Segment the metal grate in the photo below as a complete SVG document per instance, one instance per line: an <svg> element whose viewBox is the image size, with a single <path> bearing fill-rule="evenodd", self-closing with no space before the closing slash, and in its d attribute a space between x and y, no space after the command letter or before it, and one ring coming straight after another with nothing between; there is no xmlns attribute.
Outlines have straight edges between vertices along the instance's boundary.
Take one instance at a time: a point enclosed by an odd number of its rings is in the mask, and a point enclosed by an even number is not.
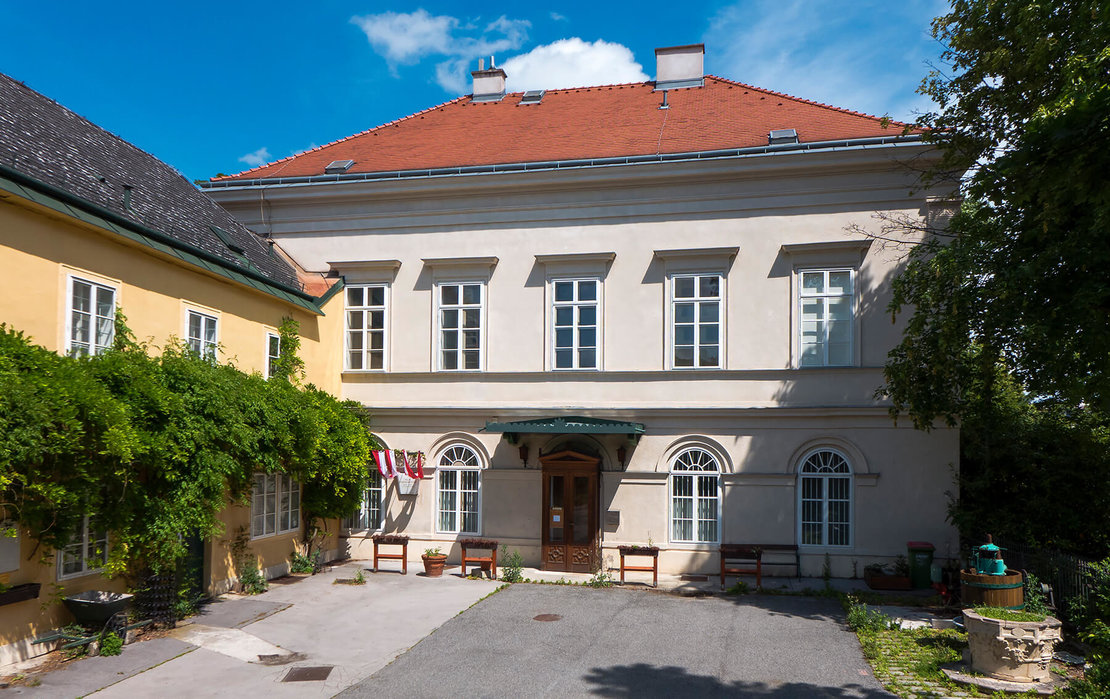
<svg viewBox="0 0 1110 699"><path fill-rule="evenodd" d="M283 678L281 682L323 681L328 678L334 666L301 666L290 669Z"/></svg>

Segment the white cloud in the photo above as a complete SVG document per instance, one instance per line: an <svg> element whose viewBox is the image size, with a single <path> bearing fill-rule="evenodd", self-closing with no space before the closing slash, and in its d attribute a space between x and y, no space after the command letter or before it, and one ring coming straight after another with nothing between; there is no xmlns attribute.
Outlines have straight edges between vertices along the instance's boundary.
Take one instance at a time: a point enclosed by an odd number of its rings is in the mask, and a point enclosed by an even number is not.
<svg viewBox="0 0 1110 699"><path fill-rule="evenodd" d="M271 160L272 156L266 147L262 147L251 153L246 154L238 158L238 161L245 163L248 167L257 167L265 164Z"/></svg>
<svg viewBox="0 0 1110 699"><path fill-rule="evenodd" d="M568 19L566 16L554 11L549 13L550 18L554 21L567 21Z"/></svg>
<svg viewBox="0 0 1110 699"><path fill-rule="evenodd" d="M504 62L503 67L508 75L508 90L515 91L531 89L550 89L646 81L648 77L635 59L631 50L623 45L600 40L590 43L574 37L539 46L524 54L510 58Z"/></svg>
<svg viewBox="0 0 1110 699"><path fill-rule="evenodd" d="M888 113L897 120L913 120L913 111L927 107L929 101L913 92L927 69L923 63L939 54L940 49L927 34L931 18L944 10L945 4L936 0L916 1L894 6L874 0L861 0L850 5L833 0L747 0L722 8L711 20L703 39L706 45L707 71L746 83L845 108L881 115Z"/></svg>
<svg viewBox="0 0 1110 699"><path fill-rule="evenodd" d="M362 29L375 51L393 65L400 63L411 63L427 55L447 53L452 40L451 33L459 24L458 19L448 16L432 16L423 8L411 13L384 12L380 14L352 17L350 21Z"/></svg>
<svg viewBox="0 0 1110 699"><path fill-rule="evenodd" d="M474 20L463 21L456 17L444 15L434 16L422 8L410 13L385 12L380 14L352 17L351 21L365 33L374 51L385 58L395 75L397 65L415 63L428 56L445 57L435 67L436 83L449 92L464 93L469 90L468 66L476 64L476 59L520 48L526 40L531 23L526 20L511 19L503 15L486 24L483 28Z"/></svg>

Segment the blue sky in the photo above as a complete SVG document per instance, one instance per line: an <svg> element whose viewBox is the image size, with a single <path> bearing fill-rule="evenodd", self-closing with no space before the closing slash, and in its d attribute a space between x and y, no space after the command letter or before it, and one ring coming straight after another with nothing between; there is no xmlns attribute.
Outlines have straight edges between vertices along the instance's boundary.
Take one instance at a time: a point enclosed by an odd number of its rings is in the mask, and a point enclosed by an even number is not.
<svg viewBox="0 0 1110 699"><path fill-rule="evenodd" d="M929 35L929 21L947 8L941 0L835 2L826 0L758 0L734 2L562 2L545 9L523 9L520 3L398 2L257 2L231 0L220 3L7 3L0 32L0 70L170 163L191 179L235 172L356 133L469 92L469 74L479 57L493 54L509 74L509 89L549 88L653 79L655 47L705 42L708 73L851 109L907 120L929 104L914 90L942 49Z"/></svg>

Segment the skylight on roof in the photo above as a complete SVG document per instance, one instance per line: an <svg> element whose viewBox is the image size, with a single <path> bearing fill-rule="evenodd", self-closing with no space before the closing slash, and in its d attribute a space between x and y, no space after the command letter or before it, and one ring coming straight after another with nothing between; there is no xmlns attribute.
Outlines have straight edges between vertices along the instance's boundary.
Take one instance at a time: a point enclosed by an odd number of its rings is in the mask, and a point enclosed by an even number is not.
<svg viewBox="0 0 1110 699"><path fill-rule="evenodd" d="M523 105L536 104L540 103L546 91L544 90L529 90L524 93L518 105L518 106Z"/></svg>
<svg viewBox="0 0 1110 699"><path fill-rule="evenodd" d="M354 160L348 159L343 160L338 160L330 162L325 168L325 174L340 174L344 173L354 164Z"/></svg>
<svg viewBox="0 0 1110 699"><path fill-rule="evenodd" d="M791 128L789 129L773 129L769 131L768 141L769 145L790 144L794 144L799 142L798 135L796 129Z"/></svg>
<svg viewBox="0 0 1110 699"><path fill-rule="evenodd" d="M216 236L228 249L241 256L244 252L244 249L234 241L230 234L219 227L211 224L208 226Z"/></svg>

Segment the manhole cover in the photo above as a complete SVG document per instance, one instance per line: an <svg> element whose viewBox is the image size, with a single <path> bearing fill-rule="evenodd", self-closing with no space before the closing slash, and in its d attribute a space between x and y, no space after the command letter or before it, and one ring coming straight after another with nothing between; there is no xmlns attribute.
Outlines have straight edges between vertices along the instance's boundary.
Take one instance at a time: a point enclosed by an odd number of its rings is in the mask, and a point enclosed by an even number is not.
<svg viewBox="0 0 1110 699"><path fill-rule="evenodd" d="M322 681L327 679L333 668L332 666L300 666L291 668L283 678L281 682L318 681Z"/></svg>
<svg viewBox="0 0 1110 699"><path fill-rule="evenodd" d="M558 614L541 614L534 617L533 618L535 621L548 622L558 621L562 619L562 616Z"/></svg>

